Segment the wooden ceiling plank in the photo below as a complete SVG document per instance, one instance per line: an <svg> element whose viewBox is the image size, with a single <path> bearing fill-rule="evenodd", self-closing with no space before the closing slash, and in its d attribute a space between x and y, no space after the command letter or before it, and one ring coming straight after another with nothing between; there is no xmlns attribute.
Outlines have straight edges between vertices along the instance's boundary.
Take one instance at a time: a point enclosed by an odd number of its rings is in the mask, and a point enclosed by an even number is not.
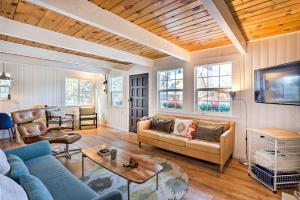
<svg viewBox="0 0 300 200"><path fill-rule="evenodd" d="M18 4L18 0L1 0L0 3L0 11L1 15L6 17L7 18L12 19L14 15Z"/></svg>
<svg viewBox="0 0 300 200"><path fill-rule="evenodd" d="M205 6L208 12L216 21L231 41L241 54L247 53L246 52L246 41L234 19L224 0L202 0L203 5Z"/></svg>
<svg viewBox="0 0 300 200"><path fill-rule="evenodd" d="M18 5L15 12L13 19L26 23L34 25L38 24L42 16L44 16L46 9L40 7L33 4L26 2L28 1L21 0Z"/></svg>
<svg viewBox="0 0 300 200"><path fill-rule="evenodd" d="M106 10L110 10L124 0L106 0L101 4L98 5L100 6L104 9Z"/></svg>
<svg viewBox="0 0 300 200"><path fill-rule="evenodd" d="M166 6L170 7L170 4L175 3L173 2L177 0L167 0L161 1L161 0L154 3L137 12L127 17L126 16L126 20L133 22L134 22L139 19L149 14L153 13L158 10L164 8Z"/></svg>
<svg viewBox="0 0 300 200"><path fill-rule="evenodd" d="M218 47L230 44L231 43L230 40L226 39L220 39L218 40L212 41L196 45L193 46L193 45L185 47L187 49L190 51L195 51L199 50L212 48L217 47Z"/></svg>
<svg viewBox="0 0 300 200"><path fill-rule="evenodd" d="M164 6L148 14L138 18L138 19L134 21L135 24L140 25L147 22L148 21L163 15L186 5L187 4L181 1L175 1L165 6ZM192 0L194 1L196 0Z"/></svg>
<svg viewBox="0 0 300 200"><path fill-rule="evenodd" d="M271 0L250 0L252 1L248 1L244 3L234 6L233 8L235 12L245 9L255 6L259 4L261 4L269 1ZM230 2L229 5L231 5Z"/></svg>
<svg viewBox="0 0 300 200"><path fill-rule="evenodd" d="M112 8L110 9L109 10L109 11L114 13L118 15L127 9L128 9L132 8L135 4L139 2L141 0L124 0L122 1L118 4Z"/></svg>
<svg viewBox="0 0 300 200"><path fill-rule="evenodd" d="M121 16L123 18L129 20L126 18L134 14L139 12L149 6L158 2L161 2L158 0L141 0L139 1L133 5L134 6L129 7L122 12L117 15Z"/></svg>
<svg viewBox="0 0 300 200"><path fill-rule="evenodd" d="M192 16L205 10L200 1L196 1L178 8L153 19L140 24L140 26L148 30L151 30L159 27L179 20L187 17Z"/></svg>
<svg viewBox="0 0 300 200"><path fill-rule="evenodd" d="M153 66L153 60L143 57L138 56L127 52L122 51L105 46L79 39L59 33L34 26L16 21L12 20L2 17L0 17L0 34L6 35L10 36L37 42L44 44L51 45L63 48L81 52L114 59L146 66Z"/></svg>
<svg viewBox="0 0 300 200"><path fill-rule="evenodd" d="M31 2L55 11L98 28L105 30L114 34L136 42L149 47L186 61L190 60L190 53L184 49L144 29L118 16L99 8L94 4L87 1L77 0L67 0L63 1L57 0L28 0Z"/></svg>
<svg viewBox="0 0 300 200"><path fill-rule="evenodd" d="M294 5L283 8L278 9L271 12L269 12L258 15L241 20L240 23L244 26L252 25L258 23L265 22L269 20L275 19L277 18L291 15L296 14L299 12L300 12L300 3L296 4L294 4Z"/></svg>
<svg viewBox="0 0 300 200"><path fill-rule="evenodd" d="M234 16L238 16L239 19L243 19L257 15L265 13L278 9L286 7L294 4L299 3L299 0L277 0L276 3L272 1L269 1L262 4L257 4L259 5L251 7L247 9L246 9L236 12L233 13Z"/></svg>

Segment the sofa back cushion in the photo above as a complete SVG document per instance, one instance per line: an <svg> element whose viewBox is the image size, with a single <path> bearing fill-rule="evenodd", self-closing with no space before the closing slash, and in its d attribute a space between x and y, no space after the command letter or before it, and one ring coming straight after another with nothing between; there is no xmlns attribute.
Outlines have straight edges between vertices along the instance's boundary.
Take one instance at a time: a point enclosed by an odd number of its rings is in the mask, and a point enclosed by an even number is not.
<svg viewBox="0 0 300 200"><path fill-rule="evenodd" d="M218 126L203 126L199 124L198 124L195 131L194 136L195 139L208 140L206 141L220 142L220 136L221 136L223 132L223 128L222 126L216 127Z"/></svg>
<svg viewBox="0 0 300 200"><path fill-rule="evenodd" d="M164 132L171 133L172 131L172 129L171 129L174 123L174 120L162 120L157 118L153 118L151 122L151 124L150 129Z"/></svg>
<svg viewBox="0 0 300 200"><path fill-rule="evenodd" d="M7 155L7 159L11 167L10 174L9 172L9 177L11 178L18 183L19 183L19 181L20 177L26 174L29 174L29 171L27 167L23 161L22 159L15 155L9 154Z"/></svg>
<svg viewBox="0 0 300 200"><path fill-rule="evenodd" d="M29 198L29 200L53 200L53 199L50 193L44 184L38 178L28 174L20 177L20 184L25 190Z"/></svg>

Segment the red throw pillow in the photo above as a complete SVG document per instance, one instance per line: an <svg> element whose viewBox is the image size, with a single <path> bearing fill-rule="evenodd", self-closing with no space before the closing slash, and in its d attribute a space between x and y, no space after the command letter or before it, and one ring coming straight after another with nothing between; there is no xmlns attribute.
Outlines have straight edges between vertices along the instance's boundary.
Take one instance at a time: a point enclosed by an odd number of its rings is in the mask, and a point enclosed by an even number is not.
<svg viewBox="0 0 300 200"><path fill-rule="evenodd" d="M192 139L194 136L195 131L196 129L196 125L192 124L190 126L189 124L189 129L187 133L187 137Z"/></svg>

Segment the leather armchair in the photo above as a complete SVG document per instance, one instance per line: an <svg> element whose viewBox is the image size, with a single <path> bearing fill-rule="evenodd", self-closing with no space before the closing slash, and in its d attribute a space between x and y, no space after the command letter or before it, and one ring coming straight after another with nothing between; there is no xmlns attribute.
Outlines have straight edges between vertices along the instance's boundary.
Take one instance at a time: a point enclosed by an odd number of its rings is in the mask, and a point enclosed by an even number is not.
<svg viewBox="0 0 300 200"><path fill-rule="evenodd" d="M17 129L23 140L25 144L28 144L43 140L47 140L51 143L62 143L67 145L64 151L57 153L60 154L64 154L71 158L70 151L82 151L79 149L69 150L69 145L79 140L82 137L78 134L74 133L67 133L63 132L60 128L47 128L43 122L37 121L41 116L41 109L30 109L28 110L24 110L18 111L11 113L14 123L17 124Z"/></svg>

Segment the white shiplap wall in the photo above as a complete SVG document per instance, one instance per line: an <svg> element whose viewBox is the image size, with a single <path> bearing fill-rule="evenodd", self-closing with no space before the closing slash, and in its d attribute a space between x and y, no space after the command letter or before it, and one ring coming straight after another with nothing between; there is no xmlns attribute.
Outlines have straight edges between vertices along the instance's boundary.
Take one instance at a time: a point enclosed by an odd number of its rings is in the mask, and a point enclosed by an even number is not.
<svg viewBox="0 0 300 200"><path fill-rule="evenodd" d="M247 103L248 113L248 127L276 127L300 131L300 107L293 106L279 105L258 104L254 102L253 91L253 70L258 68L267 67L297 60L300 60L300 32L290 34L284 35L257 41L249 42L247 49L247 54L241 56L233 46L228 46L201 51L193 53L191 62L187 63L170 57L156 60L155 65L152 71L147 69L150 73L150 84L152 88L150 92L150 113L172 113L157 109L156 84L156 73L158 69L176 67L180 66L184 67L184 101L185 109L181 112L175 114L179 115L192 115L199 116L199 113L194 113L193 103L194 95L193 69L195 65L216 62L233 61L233 79L234 89L240 90L236 99L245 99ZM245 157L245 140L246 118L244 106L242 101L236 100L234 103L234 110L232 116L220 116L200 115L201 117L210 118L227 119L236 121L236 139L234 157ZM109 124L117 128L128 130L128 105L120 110L112 109L106 114L109 120ZM129 77L125 71L124 77ZM128 89L126 86L126 93Z"/></svg>
<svg viewBox="0 0 300 200"><path fill-rule="evenodd" d="M103 79L103 75L85 72L74 71L59 69L55 68L55 62L52 67L49 66L45 67L42 60L40 60L40 63L34 65L14 63L5 63L5 71L11 74L14 80L12 83L11 92L12 100L6 101L0 101L0 112L12 113L12 111L31 108L36 105L44 105L46 104L50 106L64 106L65 96L64 90L65 86L65 78L70 77L86 79L92 79L94 86L98 82ZM95 92L93 89L92 94L92 104L96 103L95 102ZM72 110L77 108L68 107L68 109L72 112ZM0 131L0 138L3 137Z"/></svg>

